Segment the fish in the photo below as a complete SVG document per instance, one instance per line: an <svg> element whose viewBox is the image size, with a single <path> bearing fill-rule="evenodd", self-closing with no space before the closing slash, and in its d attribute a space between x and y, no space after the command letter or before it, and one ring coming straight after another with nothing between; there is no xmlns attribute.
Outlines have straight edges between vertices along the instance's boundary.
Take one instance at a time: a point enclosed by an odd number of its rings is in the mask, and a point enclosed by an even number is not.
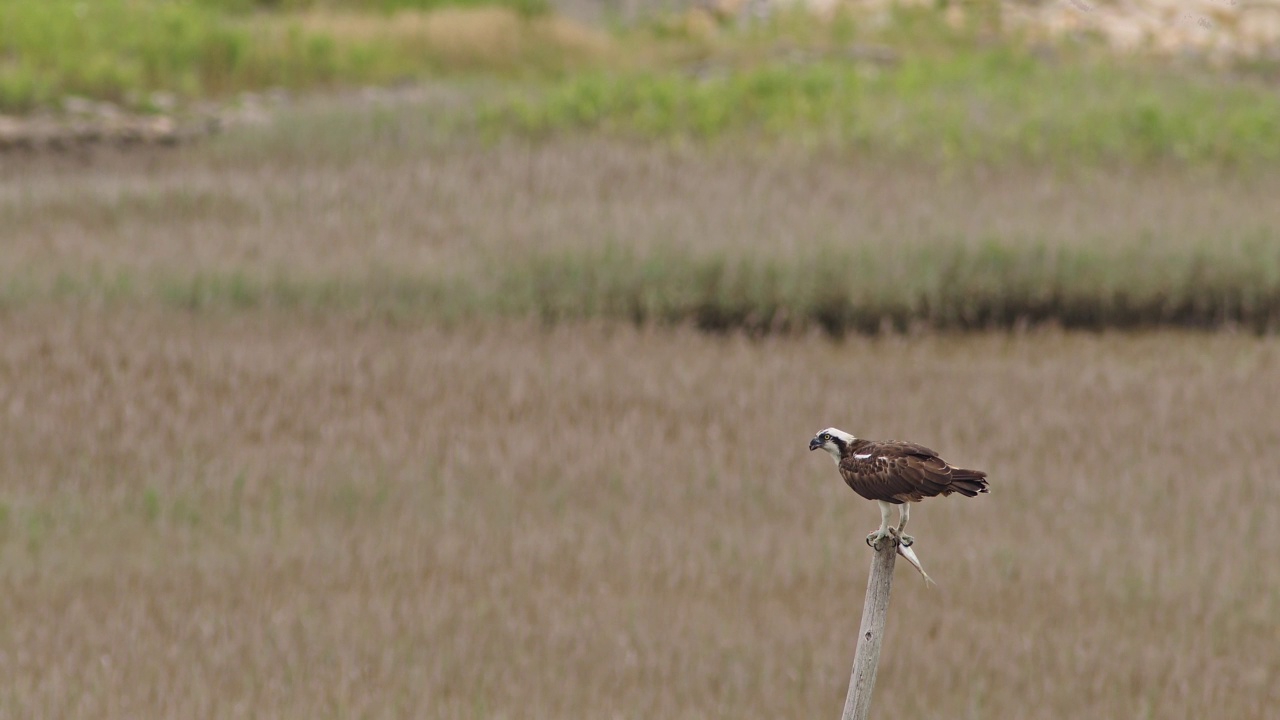
<svg viewBox="0 0 1280 720"><path fill-rule="evenodd" d="M926 582L926 586L936 586L936 584L923 568L912 547L908 546L904 546L899 543L897 546L897 553L903 557L919 572Z"/></svg>

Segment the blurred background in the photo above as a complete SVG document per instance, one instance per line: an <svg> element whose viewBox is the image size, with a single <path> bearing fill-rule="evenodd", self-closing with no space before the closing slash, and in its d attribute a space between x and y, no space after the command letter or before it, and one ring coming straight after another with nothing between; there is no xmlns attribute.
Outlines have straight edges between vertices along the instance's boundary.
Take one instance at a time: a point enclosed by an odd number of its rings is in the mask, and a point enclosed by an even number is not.
<svg viewBox="0 0 1280 720"><path fill-rule="evenodd" d="M876 715L921 718L1266 718L1280 702L1280 408L1280 4L1262 0L855 1L329 0L5 0L0 3L0 676L0 717L672 718L837 716L845 695L878 515L806 443L822 427L921 443L991 476L990 496L931 500L911 514L915 548L938 587L899 567L875 698Z"/></svg>

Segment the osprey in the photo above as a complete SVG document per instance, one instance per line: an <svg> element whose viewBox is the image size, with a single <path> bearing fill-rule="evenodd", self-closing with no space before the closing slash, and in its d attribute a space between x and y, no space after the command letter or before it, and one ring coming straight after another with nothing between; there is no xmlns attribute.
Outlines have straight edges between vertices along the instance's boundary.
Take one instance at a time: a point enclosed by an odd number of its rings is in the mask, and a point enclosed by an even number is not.
<svg viewBox="0 0 1280 720"><path fill-rule="evenodd" d="M810 451L822 448L832 455L846 484L860 496L878 503L881 513L881 524L879 530L867 536L867 543L878 550L884 538L896 536L903 547L909 547L915 540L903 532L909 518L909 504L930 497L959 493L968 497L989 492L985 472L954 467L940 458L936 452L920 445L899 441L875 441L857 438L836 428L827 428L813 437L809 444ZM889 524L892 505L899 505L899 523L895 529Z"/></svg>

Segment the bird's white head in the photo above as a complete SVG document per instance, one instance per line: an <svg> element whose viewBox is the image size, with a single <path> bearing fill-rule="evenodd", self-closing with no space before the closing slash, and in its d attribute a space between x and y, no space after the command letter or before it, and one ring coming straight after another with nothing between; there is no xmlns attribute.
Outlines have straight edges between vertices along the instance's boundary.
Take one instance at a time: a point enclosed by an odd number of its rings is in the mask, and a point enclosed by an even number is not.
<svg viewBox="0 0 1280 720"><path fill-rule="evenodd" d="M838 464L846 447L856 439L853 435L833 427L824 430L814 436L811 440L809 445L810 451L821 448L831 454Z"/></svg>

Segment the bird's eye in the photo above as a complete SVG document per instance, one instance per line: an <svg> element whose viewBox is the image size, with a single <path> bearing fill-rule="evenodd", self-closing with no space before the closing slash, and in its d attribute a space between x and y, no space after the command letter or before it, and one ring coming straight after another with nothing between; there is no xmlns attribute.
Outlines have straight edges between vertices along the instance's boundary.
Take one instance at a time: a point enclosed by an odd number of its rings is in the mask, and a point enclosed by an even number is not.
<svg viewBox="0 0 1280 720"><path fill-rule="evenodd" d="M828 433L823 433L820 439L825 442L831 440L831 435Z"/></svg>

